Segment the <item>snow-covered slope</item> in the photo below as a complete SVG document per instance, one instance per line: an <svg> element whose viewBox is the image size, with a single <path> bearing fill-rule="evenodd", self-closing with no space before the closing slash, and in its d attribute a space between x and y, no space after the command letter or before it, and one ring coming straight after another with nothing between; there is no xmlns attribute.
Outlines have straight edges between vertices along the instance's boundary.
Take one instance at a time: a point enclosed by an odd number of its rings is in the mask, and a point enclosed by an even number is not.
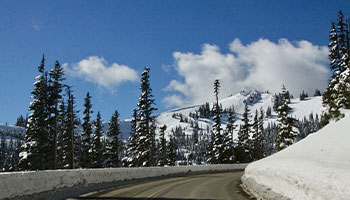
<svg viewBox="0 0 350 200"><path fill-rule="evenodd" d="M0 132L9 133L17 135L24 135L25 129L25 128L17 126L11 125L0 125Z"/></svg>
<svg viewBox="0 0 350 200"><path fill-rule="evenodd" d="M238 126L241 122L240 120L244 110L245 100L248 104L251 113L252 118L255 114L255 110L258 110L262 107L265 113L268 107L273 107L274 94L268 93L262 93L255 91L251 91L247 92L242 92L219 101L223 109L227 109L233 106L235 110L236 114L236 123ZM158 115L156 119L158 127L165 125L167 126L166 134L170 134L173 129L174 131L176 127L181 126L186 135L191 135L193 132L193 127L191 127L191 121L194 122L195 120L194 118L190 117L190 113L195 113L199 109L200 105L176 109L165 112ZM309 97L302 101L298 99L291 99L289 106L293 109L291 115L297 119L303 119L304 117L308 117L311 113L320 115L324 108L322 106L322 96L316 97ZM199 129L203 131L205 135L207 130L207 126L211 127L213 123L212 118L208 119L204 118L199 118L198 123ZM277 114L272 110L272 116L265 119L265 126L270 122L275 122L277 118ZM181 114L183 117L188 119L188 122L180 122L180 117L178 116L174 117L174 114ZM223 115L223 129L226 125L227 115ZM212 108L213 103L210 103L210 108Z"/></svg>
<svg viewBox="0 0 350 200"><path fill-rule="evenodd" d="M331 199L344 200L350 200L350 136L349 132L350 128L350 116L348 112L346 117L325 127L316 133L310 135L306 138L282 151L271 156L253 163L249 164L242 179L248 190L252 193L258 196L271 199L271 193L277 193L289 199L312 200L318 199L327 200ZM275 196L275 199L281 199L281 196Z"/></svg>

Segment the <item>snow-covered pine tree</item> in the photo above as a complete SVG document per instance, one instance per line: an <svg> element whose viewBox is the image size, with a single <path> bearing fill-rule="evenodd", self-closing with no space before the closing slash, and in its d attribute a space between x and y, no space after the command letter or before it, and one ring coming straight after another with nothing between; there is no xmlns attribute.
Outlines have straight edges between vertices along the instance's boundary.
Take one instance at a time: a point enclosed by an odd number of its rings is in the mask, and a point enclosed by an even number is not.
<svg viewBox="0 0 350 200"><path fill-rule="evenodd" d="M350 58L349 35L349 31L350 27L343 21L343 16L341 12L340 11L339 18L338 28L339 30L339 38L340 49L339 53L341 57L340 58L340 66L342 70L342 71L339 78L339 86L336 85L335 87L338 88L338 99L336 99L336 105L340 108L350 109Z"/></svg>
<svg viewBox="0 0 350 200"><path fill-rule="evenodd" d="M166 151L167 165L170 166L175 166L176 158L176 144L175 139L173 135L170 135L169 138L169 143L168 141Z"/></svg>
<svg viewBox="0 0 350 200"><path fill-rule="evenodd" d="M119 151L120 146L119 141L119 135L121 134L119 124L119 114L117 110L116 110L113 115L110 121L109 122L109 128L107 132L106 147L105 153L106 167L118 167L120 166Z"/></svg>
<svg viewBox="0 0 350 200"><path fill-rule="evenodd" d="M350 78L348 78L350 74L349 70L345 70L349 67L349 51L350 51L348 43L346 40L349 38L349 27L344 23L343 18L343 14L340 10L339 13L338 22L336 27L334 22L332 22L329 38L330 42L329 47L329 52L330 68L332 72L332 76L326 89L323 95L323 105L328 109L323 113L322 118L321 126L325 126L329 121L331 119L337 119L340 115L339 109L342 107L349 107L349 103L350 97L349 88Z"/></svg>
<svg viewBox="0 0 350 200"><path fill-rule="evenodd" d="M258 141L259 131L258 112L256 109L255 114L253 119L252 128L252 136L251 147L250 151L251 157L253 160L257 160L258 158L257 153L258 155L259 150Z"/></svg>
<svg viewBox="0 0 350 200"><path fill-rule="evenodd" d="M57 143L57 158L56 169L60 169L64 168L64 159L65 159L63 151L64 145L63 141L64 139L64 133L66 118L66 114L67 107L66 109L65 101L62 99L59 106L58 128Z"/></svg>
<svg viewBox="0 0 350 200"><path fill-rule="evenodd" d="M279 151L291 145L295 142L297 134L297 131L295 126L296 122L296 120L290 116L289 115L291 109L288 105L287 101L287 91L284 85L282 86L281 101L280 105L277 110L278 116L277 123L278 121L278 130L279 132L276 138L275 150Z"/></svg>
<svg viewBox="0 0 350 200"><path fill-rule="evenodd" d="M102 168L104 159L103 158L103 146L101 141L102 137L102 124L100 112L99 113L98 111L96 120L94 123L95 129L92 147L91 158L92 156L92 164L93 168Z"/></svg>
<svg viewBox="0 0 350 200"><path fill-rule="evenodd" d="M250 145L251 143L250 138L251 126L252 126L250 122L250 111L246 102L245 101L245 106L242 121L238 134L238 140L237 145L235 149L235 158L236 162L246 163L251 161L250 154Z"/></svg>
<svg viewBox="0 0 350 200"><path fill-rule="evenodd" d="M266 116L267 118L271 117L272 113L272 110L270 106L269 105L266 111Z"/></svg>
<svg viewBox="0 0 350 200"><path fill-rule="evenodd" d="M212 128L212 133L211 144L212 142L211 149L211 155L209 159L208 158L208 163L215 164L222 163L223 161L224 146L223 143L223 137L221 133L222 128L221 127L221 112L222 114L221 108L218 101L219 90L220 88L220 83L218 79L216 79L214 83L214 96L215 94L216 101L213 105L212 113L214 114L213 120L214 122Z"/></svg>
<svg viewBox="0 0 350 200"><path fill-rule="evenodd" d="M156 166L157 164L157 155L156 157L157 151L157 145L155 139L156 135L156 131L157 127L156 124L155 119L153 116L152 122L150 128L150 137L151 141L150 152L149 156L150 166Z"/></svg>
<svg viewBox="0 0 350 200"><path fill-rule="evenodd" d="M126 166L130 167L134 167L135 159L137 154L136 152L137 136L136 129L137 125L138 117L137 109L133 109L133 113L131 122L131 131L130 136L128 139L127 155L126 159L123 159L123 164Z"/></svg>
<svg viewBox="0 0 350 200"><path fill-rule="evenodd" d="M8 156L7 160L8 158L7 164L8 162L8 171L14 171L16 168L17 163L15 154L15 150L13 138L11 135L9 146L8 144Z"/></svg>
<svg viewBox="0 0 350 200"><path fill-rule="evenodd" d="M74 130L77 126L79 124L77 118L77 111L75 111L75 98L72 93L71 87L67 87L66 91L68 99L67 102L66 114L65 114L63 130L63 142L64 168L70 169L74 169L76 165L75 162L75 156L76 158L75 152L76 152L75 148L76 138L74 132Z"/></svg>
<svg viewBox="0 0 350 200"><path fill-rule="evenodd" d="M49 75L50 77L48 90L49 88L49 101L48 103L50 115L49 118L49 125L50 145L49 143L51 156L50 156L46 159L48 159L52 162L51 167L54 169L58 168L57 167L57 156L59 128L58 123L60 114L59 111L59 102L61 101L62 97L61 93L64 86L61 82L65 80L64 76L64 72L62 66L58 63L60 62L56 61L54 68L50 70Z"/></svg>
<svg viewBox="0 0 350 200"><path fill-rule="evenodd" d="M19 166L21 170L43 170L48 168L47 159L49 151L48 147L49 143L49 134L48 125L47 121L49 117L48 100L48 86L47 73L45 70L45 60L44 55L40 65L38 68L40 75L35 78L34 89L31 98L34 100L30 103L29 110L32 112L30 113L27 128L25 136L25 141L23 145L23 150L20 154L20 161Z"/></svg>
<svg viewBox="0 0 350 200"><path fill-rule="evenodd" d="M264 126L263 128L264 112L262 108L260 110L260 114L258 114L258 110L256 110L252 126L253 132L252 139L251 158L254 160L258 160L264 157Z"/></svg>
<svg viewBox="0 0 350 200"><path fill-rule="evenodd" d="M136 130L136 147L135 149L136 155L133 161L133 166L150 166L153 164L154 158L152 154L153 150L151 149L153 148L152 144L154 140L150 125L151 125L153 120L152 113L157 109L153 106L154 102L154 98L152 94L152 90L150 86L149 77L150 68L146 67L142 73L141 78L141 87L140 85L141 94L138 105L138 120Z"/></svg>
<svg viewBox="0 0 350 200"><path fill-rule="evenodd" d="M267 156L265 152L266 152L265 147L266 140L265 139L264 134L265 136L264 121L264 117L265 119L263 107L260 108L260 113L258 121L259 136L258 137L258 146L260 150L261 148L261 152L258 153L258 158L260 159L266 156Z"/></svg>
<svg viewBox="0 0 350 200"><path fill-rule="evenodd" d="M160 126L159 139L159 155L158 166L162 166L167 165L167 143L165 137L165 131L167 128L167 126L165 125L161 127Z"/></svg>
<svg viewBox="0 0 350 200"><path fill-rule="evenodd" d="M85 107L82 127L83 129L81 136L81 148L80 167L85 168L90 168L92 165L91 154L90 156L92 145L92 138L91 140L92 132L92 125L91 118L90 114L93 113L91 109L92 108L91 99L89 92L88 92L85 99L84 107Z"/></svg>
<svg viewBox="0 0 350 200"><path fill-rule="evenodd" d="M224 142L223 140L224 148L223 159L223 163L232 163L233 161L233 157L234 153L233 151L234 147L233 140L233 133L236 128L235 121L236 121L235 117L236 119L234 108L233 106L228 109L228 115L226 128L224 132Z"/></svg>

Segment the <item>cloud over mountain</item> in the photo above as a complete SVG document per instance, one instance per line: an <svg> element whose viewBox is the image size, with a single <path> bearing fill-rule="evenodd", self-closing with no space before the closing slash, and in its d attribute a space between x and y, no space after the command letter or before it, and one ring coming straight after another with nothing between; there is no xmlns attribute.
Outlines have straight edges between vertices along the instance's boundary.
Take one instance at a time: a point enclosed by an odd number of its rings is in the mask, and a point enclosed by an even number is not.
<svg viewBox="0 0 350 200"><path fill-rule="evenodd" d="M235 39L229 44L230 52L226 54L222 53L217 45L203 44L200 54L190 53L174 52L173 57L175 61L173 66L178 74L184 80L172 80L165 89L170 94L162 100L169 106L182 106L202 103L206 101L212 101L214 98L213 91L213 84L215 79L220 79L221 86L220 96L225 97L243 90L249 89L268 90L272 92L280 92L282 84L285 84L288 90L293 94L298 95L303 89L313 95L314 89L325 89L329 73L327 66L328 48L324 46L318 46L306 41L301 41L291 42L286 39L281 39L276 43L265 39L261 39L246 45L242 44L239 39Z"/></svg>

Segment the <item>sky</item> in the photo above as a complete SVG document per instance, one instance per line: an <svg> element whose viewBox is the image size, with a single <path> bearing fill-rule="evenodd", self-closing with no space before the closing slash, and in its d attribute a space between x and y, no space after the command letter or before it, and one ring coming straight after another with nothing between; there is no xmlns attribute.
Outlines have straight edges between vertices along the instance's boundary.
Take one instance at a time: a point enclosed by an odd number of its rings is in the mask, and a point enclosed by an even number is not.
<svg viewBox="0 0 350 200"><path fill-rule="evenodd" d="M324 0L296 1L237 1L233 0L227 1L190 1L186 0L170 1L122 1L114 0L88 1L63 1L0 1L0 124L14 124L18 116L30 113L28 109L33 89L34 77L38 75L37 68L44 53L46 60L46 70L52 69L57 59L65 69L66 84L72 85L77 102L77 108L82 116L84 97L90 91L94 112L100 111L104 121L108 121L116 109L120 114L120 119L130 118L140 95L140 76L145 66L150 67L150 81L159 113L172 108L214 101L213 86L215 78L221 81L220 99L243 90L257 89L262 91L279 92L283 83L297 97L303 89L312 95L316 88L322 90L326 87L329 75L328 64L328 37L331 21L337 19L337 12L341 9L346 17L350 17L350 1L328 1Z"/></svg>

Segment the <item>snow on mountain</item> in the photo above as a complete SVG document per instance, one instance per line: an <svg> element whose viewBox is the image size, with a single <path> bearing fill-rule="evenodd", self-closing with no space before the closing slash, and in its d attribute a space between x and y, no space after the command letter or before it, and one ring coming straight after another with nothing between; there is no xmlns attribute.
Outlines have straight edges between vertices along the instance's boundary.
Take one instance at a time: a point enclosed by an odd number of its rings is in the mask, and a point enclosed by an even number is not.
<svg viewBox="0 0 350 200"><path fill-rule="evenodd" d="M350 136L349 132L350 126L350 113L346 113L346 117L335 123L333 122L316 133L312 134L295 144L273 155L248 165L242 179L245 186L250 192L260 198L267 199L292 199L315 200L313 199L326 200L330 199L337 200L348 200L350 197L350 144L349 146Z"/></svg>
<svg viewBox="0 0 350 200"><path fill-rule="evenodd" d="M11 133L15 134L24 135L25 129L25 128L17 126L11 125L0 125L0 131L2 132Z"/></svg>
<svg viewBox="0 0 350 200"><path fill-rule="evenodd" d="M263 93L256 91L252 91L244 92L244 91L240 93L229 97L224 99L219 100L219 104L221 104L223 109L227 109L233 106L235 110L236 118L236 125L239 125L244 110L245 102L248 104L250 111L251 116L253 117L255 113L255 110L258 110L262 107L265 113L268 107L273 108L274 100L274 94L268 93ZM186 135L191 135L193 132L193 128L191 125L191 121L193 122L196 120L190 116L190 113L194 113L199 110L200 105L176 109L175 109L159 114L156 118L157 126L159 127L167 124L166 134L169 135L176 127L181 126ZM292 109L291 115L295 118L300 120L309 116L312 112L314 115L318 114L319 116L324 109L322 106L322 99L321 95L316 97L309 97L302 101L298 99L291 99L291 103L289 105ZM208 119L204 118L199 118L198 121L199 130L202 130L205 134L207 131L207 126L211 127L213 123L212 117ZM275 122L277 119L277 114L273 110L271 117L265 118L265 123L266 127L269 122ZM222 126L224 129L226 125L227 115L223 113ZM180 113L184 118L188 118L188 122L180 122ZM211 109L213 104L213 102L209 103ZM233 137L237 137L236 133ZM238 131L238 128L235 130Z"/></svg>

